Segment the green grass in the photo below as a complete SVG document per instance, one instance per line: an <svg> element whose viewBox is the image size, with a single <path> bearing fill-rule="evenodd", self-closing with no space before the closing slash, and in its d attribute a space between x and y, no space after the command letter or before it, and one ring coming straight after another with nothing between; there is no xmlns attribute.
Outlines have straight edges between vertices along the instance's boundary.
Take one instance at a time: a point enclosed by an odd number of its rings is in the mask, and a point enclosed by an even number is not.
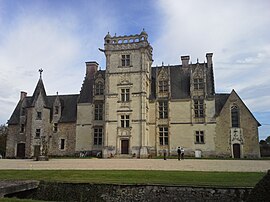
<svg viewBox="0 0 270 202"><path fill-rule="evenodd" d="M44 202L46 201L34 200L28 199L24 199L10 198L0 198L0 202Z"/></svg>
<svg viewBox="0 0 270 202"><path fill-rule="evenodd" d="M0 175L0 180L7 179L12 180L34 180L55 181L60 182L83 183L112 184L150 184L173 185L205 186L226 187L254 187L257 182L265 175L265 173L249 172L206 172L184 171L142 171L126 170L128 171L110 170L107 171L103 170L92 171L88 170L26 170L1 170Z"/></svg>

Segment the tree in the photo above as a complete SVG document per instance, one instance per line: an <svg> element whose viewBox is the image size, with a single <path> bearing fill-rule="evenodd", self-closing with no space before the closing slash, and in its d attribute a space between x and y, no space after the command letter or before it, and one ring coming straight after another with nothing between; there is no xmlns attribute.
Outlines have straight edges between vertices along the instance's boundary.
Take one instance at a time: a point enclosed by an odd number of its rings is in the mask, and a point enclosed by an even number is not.
<svg viewBox="0 0 270 202"><path fill-rule="evenodd" d="M5 156L6 150L6 143L8 131L7 125L3 124L1 124L0 127L0 154L3 156Z"/></svg>

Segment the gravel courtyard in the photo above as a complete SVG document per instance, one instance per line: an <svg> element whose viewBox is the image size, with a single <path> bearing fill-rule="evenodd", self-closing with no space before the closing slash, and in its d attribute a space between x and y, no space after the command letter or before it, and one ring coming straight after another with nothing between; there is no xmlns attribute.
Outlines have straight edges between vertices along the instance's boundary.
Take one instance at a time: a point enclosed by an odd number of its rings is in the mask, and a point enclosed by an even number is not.
<svg viewBox="0 0 270 202"><path fill-rule="evenodd" d="M165 160L161 159L51 159L48 161L34 161L30 159L0 159L0 170L8 169L39 170L37 169L62 170L60 169L67 170L164 170L187 171L224 171L247 172L265 172L270 169L270 160L215 160L193 159L187 159L179 161L176 159L169 159Z"/></svg>

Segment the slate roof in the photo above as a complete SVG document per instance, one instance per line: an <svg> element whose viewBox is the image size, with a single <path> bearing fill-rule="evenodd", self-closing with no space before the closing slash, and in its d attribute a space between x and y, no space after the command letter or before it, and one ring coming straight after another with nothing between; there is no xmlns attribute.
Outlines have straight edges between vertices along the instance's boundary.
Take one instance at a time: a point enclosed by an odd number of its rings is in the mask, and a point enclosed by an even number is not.
<svg viewBox="0 0 270 202"><path fill-rule="evenodd" d="M222 109L230 95L230 94L221 93L219 94L215 94L215 107L216 115L217 117L220 113Z"/></svg>

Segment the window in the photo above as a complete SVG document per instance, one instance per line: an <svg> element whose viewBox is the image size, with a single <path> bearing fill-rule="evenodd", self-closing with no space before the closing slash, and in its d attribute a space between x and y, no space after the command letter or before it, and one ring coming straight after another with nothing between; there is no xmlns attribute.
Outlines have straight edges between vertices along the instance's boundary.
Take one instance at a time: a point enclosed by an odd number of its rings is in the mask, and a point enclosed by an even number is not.
<svg viewBox="0 0 270 202"><path fill-rule="evenodd" d="M36 137L36 138L40 138L41 133L41 129L36 129L36 135L35 133Z"/></svg>
<svg viewBox="0 0 270 202"><path fill-rule="evenodd" d="M168 118L168 102L166 101L159 101L159 117L160 119L164 119Z"/></svg>
<svg viewBox="0 0 270 202"><path fill-rule="evenodd" d="M204 131L196 131L195 134L195 143L198 144L204 144Z"/></svg>
<svg viewBox="0 0 270 202"><path fill-rule="evenodd" d="M121 101L124 102L128 102L130 99L130 94L129 96L130 90L131 89L121 89Z"/></svg>
<svg viewBox="0 0 270 202"><path fill-rule="evenodd" d="M58 130L58 123L54 123L53 126L53 132L57 132Z"/></svg>
<svg viewBox="0 0 270 202"><path fill-rule="evenodd" d="M194 106L195 118L203 118L204 116L204 101L201 99L196 99L198 100L194 100Z"/></svg>
<svg viewBox="0 0 270 202"><path fill-rule="evenodd" d="M197 78L195 79L194 80L194 90L203 90L204 86L204 84L203 79Z"/></svg>
<svg viewBox="0 0 270 202"><path fill-rule="evenodd" d="M102 143L103 129L101 128L94 128L94 145L102 145Z"/></svg>
<svg viewBox="0 0 270 202"><path fill-rule="evenodd" d="M103 104L95 104L95 120L103 120Z"/></svg>
<svg viewBox="0 0 270 202"><path fill-rule="evenodd" d="M168 127L159 127L159 137L160 145L168 145Z"/></svg>
<svg viewBox="0 0 270 202"><path fill-rule="evenodd" d="M65 149L65 139L60 139L60 149L63 150Z"/></svg>
<svg viewBox="0 0 270 202"><path fill-rule="evenodd" d="M239 117L239 110L237 106L233 106L231 109L231 121L232 127L238 128L239 126L240 128Z"/></svg>
<svg viewBox="0 0 270 202"><path fill-rule="evenodd" d="M122 55L122 60L121 58L122 63L122 66L127 67L125 66L130 66L130 55Z"/></svg>
<svg viewBox="0 0 270 202"><path fill-rule="evenodd" d="M104 93L104 86L102 82L98 82L97 84L96 82L95 89L95 95L103 95Z"/></svg>
<svg viewBox="0 0 270 202"><path fill-rule="evenodd" d="M26 110L23 106L21 113L21 116L25 116L26 112Z"/></svg>
<svg viewBox="0 0 270 202"><path fill-rule="evenodd" d="M37 119L40 120L42 119L42 113L41 112L37 112Z"/></svg>
<svg viewBox="0 0 270 202"><path fill-rule="evenodd" d="M21 124L20 131L20 133L23 133L25 129L25 125L23 124Z"/></svg>
<svg viewBox="0 0 270 202"><path fill-rule="evenodd" d="M122 128L126 128L130 127L130 119L129 115L121 115L121 126Z"/></svg>
<svg viewBox="0 0 270 202"><path fill-rule="evenodd" d="M164 93L168 92L168 81L166 80L163 80L159 81L159 91L160 93Z"/></svg>
<svg viewBox="0 0 270 202"><path fill-rule="evenodd" d="M59 114L59 106L55 106L54 109L54 114Z"/></svg>

